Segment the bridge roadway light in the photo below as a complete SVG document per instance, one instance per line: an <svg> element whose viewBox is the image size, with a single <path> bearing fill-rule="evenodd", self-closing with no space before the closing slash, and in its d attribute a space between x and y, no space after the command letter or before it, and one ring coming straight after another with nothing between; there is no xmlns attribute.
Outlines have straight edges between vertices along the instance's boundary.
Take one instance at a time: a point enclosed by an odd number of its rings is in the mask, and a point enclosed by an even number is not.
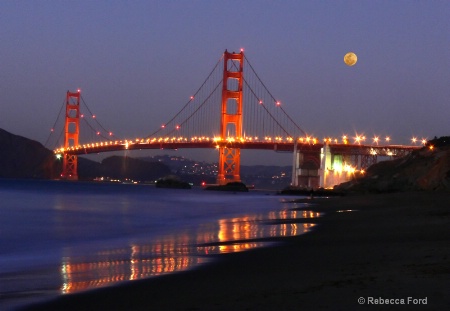
<svg viewBox="0 0 450 311"><path fill-rule="evenodd" d="M373 139L373 142L378 145L379 139L378 135L377 137L376 135Z"/></svg>
<svg viewBox="0 0 450 311"><path fill-rule="evenodd" d="M343 144L348 144L348 136L344 134L342 137L342 140Z"/></svg>

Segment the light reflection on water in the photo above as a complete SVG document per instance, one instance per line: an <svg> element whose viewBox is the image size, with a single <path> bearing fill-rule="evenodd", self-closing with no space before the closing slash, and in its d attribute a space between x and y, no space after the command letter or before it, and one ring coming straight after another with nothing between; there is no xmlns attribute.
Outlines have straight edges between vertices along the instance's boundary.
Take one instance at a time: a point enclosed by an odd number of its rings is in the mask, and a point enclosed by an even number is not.
<svg viewBox="0 0 450 311"><path fill-rule="evenodd" d="M293 219L321 217L320 213L304 210L283 210L264 214L227 219L221 219L216 223L205 225L195 229L190 229L178 234L168 235L158 240L149 242L143 241L132 241L127 247L101 250L86 258L78 257L69 249L62 259L60 270L62 280L61 293L66 294L109 285L124 281L135 280L190 269L208 261L208 255L238 252L267 245L266 238L297 236L310 230L315 224L302 222L294 223ZM283 220L291 220L290 223L283 223Z"/></svg>

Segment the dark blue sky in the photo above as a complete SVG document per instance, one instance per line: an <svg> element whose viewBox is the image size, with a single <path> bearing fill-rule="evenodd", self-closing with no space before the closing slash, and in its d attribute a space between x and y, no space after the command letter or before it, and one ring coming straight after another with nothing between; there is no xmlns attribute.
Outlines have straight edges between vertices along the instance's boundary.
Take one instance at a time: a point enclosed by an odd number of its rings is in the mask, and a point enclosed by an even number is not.
<svg viewBox="0 0 450 311"><path fill-rule="evenodd" d="M0 128L44 143L68 90L82 89L84 99L103 123L121 137L130 138L147 135L180 109L190 95L198 88L224 51L244 49L253 66L268 88L283 104L284 109L308 132L319 137L363 133L367 136L390 135L393 143L407 144L412 136L427 137L450 135L450 1L442 1L149 1L5 1L0 1ZM350 68L343 63L343 57L349 50L358 54L358 63ZM217 160L213 150L204 152L207 159ZM290 165L289 157L283 159Z"/></svg>

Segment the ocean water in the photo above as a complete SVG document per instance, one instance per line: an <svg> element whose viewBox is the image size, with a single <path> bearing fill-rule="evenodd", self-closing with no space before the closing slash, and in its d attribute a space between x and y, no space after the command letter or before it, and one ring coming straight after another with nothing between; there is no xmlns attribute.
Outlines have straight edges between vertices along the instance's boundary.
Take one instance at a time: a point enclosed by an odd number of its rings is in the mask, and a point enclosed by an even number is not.
<svg viewBox="0 0 450 311"><path fill-rule="evenodd" d="M211 261L215 255L246 250L267 245L263 239L267 237L293 236L307 232L314 226L309 223L280 223L279 219L306 218L320 217L319 213L308 212L306 204L302 210L293 210L294 203L283 203L283 197L265 192L238 193L207 191L200 189L161 189L148 185L140 185L32 180L0 180L0 310L10 310L34 302L99 287L191 269Z"/></svg>

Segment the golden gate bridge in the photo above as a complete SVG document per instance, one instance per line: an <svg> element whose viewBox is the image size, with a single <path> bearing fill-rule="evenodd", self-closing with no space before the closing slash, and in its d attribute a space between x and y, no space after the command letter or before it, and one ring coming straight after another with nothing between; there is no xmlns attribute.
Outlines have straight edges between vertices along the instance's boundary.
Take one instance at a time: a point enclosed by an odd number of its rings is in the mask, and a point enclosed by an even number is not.
<svg viewBox="0 0 450 311"><path fill-rule="evenodd" d="M80 92L68 92L46 144L50 141L60 117L64 113L64 127L61 131L54 148L54 153L63 157L63 167L61 178L77 180L77 155L126 150L199 148L216 148L219 152L217 184L225 184L231 181L240 181L240 153L242 149L254 149L293 152L293 186L323 187L335 182L335 178L327 180L327 173L345 170L362 170L377 162L378 157L400 157L420 147L414 146L383 144L376 137L373 144L366 144L364 135L357 135L351 144L349 137L318 139L308 135L286 112L281 102L274 97L260 78L242 50L238 53L226 50L201 85L176 114L165 122L155 127L153 131L143 137L131 139L120 139L102 125L86 103ZM56 144L64 137L62 147L56 148ZM81 104L86 108L86 113L81 113Z"/></svg>

